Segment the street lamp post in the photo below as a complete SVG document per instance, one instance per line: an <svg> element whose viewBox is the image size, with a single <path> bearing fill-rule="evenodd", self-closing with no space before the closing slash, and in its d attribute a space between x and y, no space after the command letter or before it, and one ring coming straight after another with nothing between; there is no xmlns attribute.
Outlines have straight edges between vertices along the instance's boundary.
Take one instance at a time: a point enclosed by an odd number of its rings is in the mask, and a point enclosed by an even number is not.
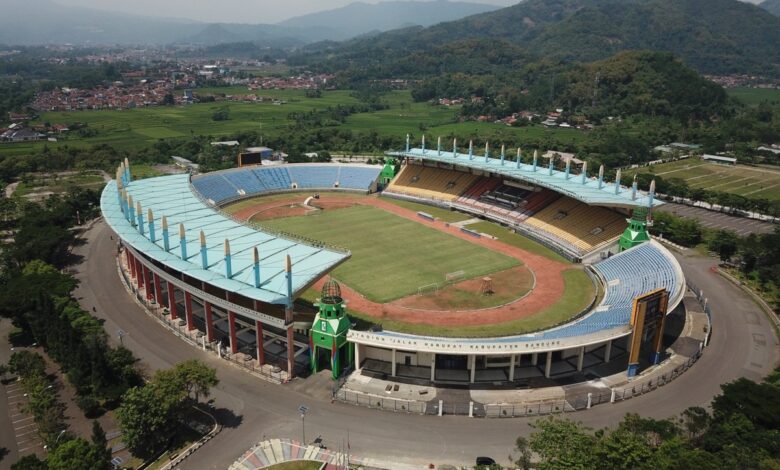
<svg viewBox="0 0 780 470"><path fill-rule="evenodd" d="M302 441L304 445L306 445L305 430L305 418L306 412L310 409L305 405L300 405L298 409L300 413L301 418L302 422Z"/></svg>

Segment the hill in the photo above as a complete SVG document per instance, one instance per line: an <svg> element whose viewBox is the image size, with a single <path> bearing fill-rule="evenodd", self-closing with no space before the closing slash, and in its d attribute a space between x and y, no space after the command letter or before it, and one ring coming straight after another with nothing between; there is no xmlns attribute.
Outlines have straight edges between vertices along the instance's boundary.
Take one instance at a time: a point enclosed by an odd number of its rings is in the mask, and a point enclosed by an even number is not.
<svg viewBox="0 0 780 470"><path fill-rule="evenodd" d="M45 44L151 44L192 43L206 45L246 42L253 42L262 47L288 48L325 40L344 40L368 33L375 33L412 24L427 26L435 23L457 19L476 13L495 10L496 6L443 0L427 1L398 1L376 4L355 3L342 8L314 13L290 19L280 24L246 24L204 23L187 20L149 17L82 7L67 7L50 0L4 0L0 22L0 44L32 45Z"/></svg>
<svg viewBox="0 0 780 470"><path fill-rule="evenodd" d="M673 52L701 72L716 74L739 72L780 76L780 64L770 58L780 57L780 19L753 5L730 0L528 0L510 7L424 28L411 28L387 32L368 39L356 39L340 44L320 44L309 49L312 53L338 62L346 59L356 67L370 66L380 58L390 59L406 57L412 54L428 54L437 47L459 41L488 39L508 42L525 49L530 55L568 61L590 61L606 58L621 50L644 49Z"/></svg>
<svg viewBox="0 0 780 470"><path fill-rule="evenodd" d="M389 1L373 4L358 2L339 8L295 17L279 23L278 26L306 30L313 28L321 30L322 39L342 40L368 33L386 31L413 25L428 26L442 22L457 20L472 15L495 10L500 8L492 5L444 0L422 1L410 1Z"/></svg>
<svg viewBox="0 0 780 470"><path fill-rule="evenodd" d="M776 16L780 16L780 0L766 0L758 5L762 8Z"/></svg>

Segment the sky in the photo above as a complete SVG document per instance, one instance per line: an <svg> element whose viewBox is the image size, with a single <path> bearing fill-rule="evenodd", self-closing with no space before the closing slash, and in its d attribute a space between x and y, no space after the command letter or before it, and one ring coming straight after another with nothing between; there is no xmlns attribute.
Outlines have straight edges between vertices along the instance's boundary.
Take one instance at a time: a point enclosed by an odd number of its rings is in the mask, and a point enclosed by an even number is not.
<svg viewBox="0 0 780 470"><path fill-rule="evenodd" d="M80 6L152 16L189 19L207 22L274 23L299 15L345 6L357 0L130 0L53 0L57 3L69 6ZM517 3L519 0L463 0L468 2L507 6ZM377 3L376 0L370 1L362 0L367 3Z"/></svg>

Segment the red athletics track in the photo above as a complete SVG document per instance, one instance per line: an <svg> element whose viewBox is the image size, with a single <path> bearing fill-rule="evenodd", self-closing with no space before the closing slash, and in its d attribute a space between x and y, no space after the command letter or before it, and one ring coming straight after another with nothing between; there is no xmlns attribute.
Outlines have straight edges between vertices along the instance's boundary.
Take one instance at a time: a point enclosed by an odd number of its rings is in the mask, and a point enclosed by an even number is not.
<svg viewBox="0 0 780 470"><path fill-rule="evenodd" d="M562 272L571 266L489 238L476 238L440 221L429 221L418 216L415 211L398 206L374 196L359 198L342 197L332 193L324 193L316 203L319 208L344 207L355 204L370 205L413 221L520 260L532 271L536 278L535 287L530 293L518 301L499 307L469 311L449 312L411 309L391 303L382 304L369 301L348 286L342 285L342 295L348 302L348 308L378 319L387 319L408 323L444 326L472 326L507 322L532 316L558 301L563 294L564 286ZM280 206L294 201L300 202L301 196L291 196L290 200L263 202L241 210L233 215L243 221L264 209ZM315 284L315 288L320 288L326 279L322 279Z"/></svg>

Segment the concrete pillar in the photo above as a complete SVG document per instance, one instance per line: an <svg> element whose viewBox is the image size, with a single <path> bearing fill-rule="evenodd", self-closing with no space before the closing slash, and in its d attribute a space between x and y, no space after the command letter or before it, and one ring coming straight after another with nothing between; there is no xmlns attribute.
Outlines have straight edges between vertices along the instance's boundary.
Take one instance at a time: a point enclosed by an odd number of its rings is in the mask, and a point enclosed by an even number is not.
<svg viewBox="0 0 780 470"><path fill-rule="evenodd" d="M552 352L548 351L546 354L545 376L545 377L549 379L551 372L552 356Z"/></svg>
<svg viewBox="0 0 780 470"><path fill-rule="evenodd" d="M470 363L470 383L474 383L475 382L476 360L476 355L472 355L468 356Z"/></svg>
<svg viewBox="0 0 780 470"><path fill-rule="evenodd" d="M361 357L360 352L361 348L361 344L357 343L355 343L355 367L356 371L360 371L361 369Z"/></svg>
<svg viewBox="0 0 780 470"><path fill-rule="evenodd" d="M471 401L469 403L469 417L473 417L473 413L474 403L475 402Z"/></svg>
<svg viewBox="0 0 780 470"><path fill-rule="evenodd" d="M155 273L154 276L155 299L155 300L159 307L163 306L162 298L163 300L163 298L161 286L161 281L160 276Z"/></svg>
<svg viewBox="0 0 780 470"><path fill-rule="evenodd" d="M295 350L294 341L294 333L293 328L291 323L287 330L287 352L288 372L288 376L291 380L294 376L295 355L294 354Z"/></svg>
<svg viewBox="0 0 780 470"><path fill-rule="evenodd" d="M532 355L531 362L533 366L536 366L538 363L538 353L533 353Z"/></svg>
<svg viewBox="0 0 780 470"><path fill-rule="evenodd" d="M610 340L606 342L605 347L604 358L604 362L607 363L610 361L612 345L612 340Z"/></svg>
<svg viewBox="0 0 780 470"><path fill-rule="evenodd" d="M578 356L577 365L577 371L582 371L583 368L585 351L585 347L584 346L580 348Z"/></svg>
<svg viewBox="0 0 780 470"><path fill-rule="evenodd" d="M610 403L615 403L616 393L615 389L611 389L611 392Z"/></svg>
<svg viewBox="0 0 780 470"><path fill-rule="evenodd" d="M229 342L231 354L236 354L238 351L238 346L236 334L235 314L229 310L228 312L229 336Z"/></svg>
<svg viewBox="0 0 780 470"><path fill-rule="evenodd" d="M589 392L587 395L587 409L590 409L592 405L592 393Z"/></svg>
<svg viewBox="0 0 780 470"><path fill-rule="evenodd" d="M148 267L144 265L143 268L144 280L144 284L146 288L146 292L145 293L147 301L151 301L154 298L152 282L151 281L151 273Z"/></svg>
<svg viewBox="0 0 780 470"><path fill-rule="evenodd" d="M187 291L184 292L185 298L185 315L187 330L190 331L195 329L193 318L193 314L191 294Z"/></svg>
<svg viewBox="0 0 780 470"><path fill-rule="evenodd" d="M215 339L214 335L213 316L212 307L209 302L204 300L204 316L206 332L206 338L209 342L213 342Z"/></svg>
<svg viewBox="0 0 780 470"><path fill-rule="evenodd" d="M144 286L143 269L142 265L138 259L135 259L135 267L137 275L136 276L137 286L139 289Z"/></svg>
<svg viewBox="0 0 780 470"><path fill-rule="evenodd" d="M392 349L391 360L391 376L394 377L396 376L397 367L396 360L396 349Z"/></svg>
<svg viewBox="0 0 780 470"><path fill-rule="evenodd" d="M263 328L262 323L258 320L255 321L256 331L256 336L257 360L259 365L265 364L264 350L263 345L264 340L263 337Z"/></svg>
<svg viewBox="0 0 780 470"><path fill-rule="evenodd" d="M514 381L515 368L516 356L511 354L510 358L509 379L510 383Z"/></svg>
<svg viewBox="0 0 780 470"><path fill-rule="evenodd" d="M128 268L129 273L130 271L131 279L137 278L136 277L136 269L135 260L134 258L128 249L126 249L125 252L126 257L126 261Z"/></svg>
<svg viewBox="0 0 780 470"><path fill-rule="evenodd" d="M175 287L172 283L168 282L168 296L169 308L171 319L177 319L178 317L176 301L175 294Z"/></svg>
<svg viewBox="0 0 780 470"><path fill-rule="evenodd" d="M436 354L432 352L431 363L431 376L430 378L431 382L435 382L435 372Z"/></svg>

